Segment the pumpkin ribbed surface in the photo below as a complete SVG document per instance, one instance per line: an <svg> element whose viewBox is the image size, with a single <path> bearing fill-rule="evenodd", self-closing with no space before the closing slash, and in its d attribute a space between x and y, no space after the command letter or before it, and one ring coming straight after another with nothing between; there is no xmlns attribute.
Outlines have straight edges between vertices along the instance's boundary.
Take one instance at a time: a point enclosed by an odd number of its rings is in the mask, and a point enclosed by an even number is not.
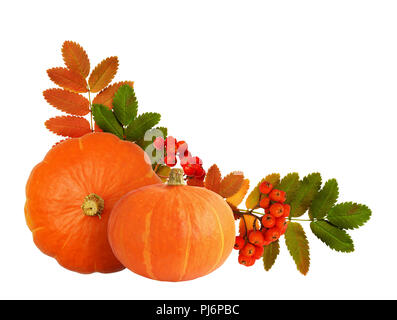
<svg viewBox="0 0 397 320"><path fill-rule="evenodd" d="M151 184L160 183L160 179L156 176L151 167L145 160L145 154L141 148L131 142L123 141L110 133L91 133L77 139L69 139L57 145L49 151L43 161L33 169L27 183L25 211L26 222L32 233L35 244L44 253L55 258L65 268L82 273L103 272L103 273L119 271L124 268L113 254L107 239L108 219L115 203L128 191ZM98 198L104 201L97 206L101 209L100 215L89 216L88 213L97 208L92 206ZM82 206L86 202L87 215L83 211Z"/></svg>
<svg viewBox="0 0 397 320"><path fill-rule="evenodd" d="M222 265L231 252L234 244L235 234L235 226L232 211L225 201L218 195L204 188L187 186L154 185L132 191L122 198L114 207L109 223L109 241L116 256L127 268L140 275L157 280L170 281L178 281L189 280L206 275Z"/></svg>

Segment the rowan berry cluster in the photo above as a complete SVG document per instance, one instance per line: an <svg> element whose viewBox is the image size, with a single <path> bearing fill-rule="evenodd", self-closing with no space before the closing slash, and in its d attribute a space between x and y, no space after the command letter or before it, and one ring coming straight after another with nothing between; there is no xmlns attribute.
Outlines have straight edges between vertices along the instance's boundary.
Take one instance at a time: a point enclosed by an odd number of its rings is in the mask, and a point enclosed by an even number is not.
<svg viewBox="0 0 397 320"><path fill-rule="evenodd" d="M157 137L153 143L154 147L158 150L164 150L164 164L170 167L174 167L177 163L179 158L180 162L185 174L189 178L195 178L200 180L204 180L206 173L203 168L202 161L198 156L193 157L188 149L188 144L184 141L178 141L173 136L168 136L165 140L161 137Z"/></svg>
<svg viewBox="0 0 397 320"><path fill-rule="evenodd" d="M286 200L286 192L276 189L274 189L271 183L265 181L260 184L259 188L261 195L259 205L265 211L264 215L260 218L256 216L251 212L242 214L253 215L255 218L254 229L246 233L247 227L244 228L244 234L241 234L236 237L234 248L239 251L239 255L238 260L240 264L247 266L252 266L256 260L261 258L264 251L264 247L277 240L285 233L288 225L287 217L290 215L290 206L284 203ZM259 221L260 229L256 229L257 221Z"/></svg>

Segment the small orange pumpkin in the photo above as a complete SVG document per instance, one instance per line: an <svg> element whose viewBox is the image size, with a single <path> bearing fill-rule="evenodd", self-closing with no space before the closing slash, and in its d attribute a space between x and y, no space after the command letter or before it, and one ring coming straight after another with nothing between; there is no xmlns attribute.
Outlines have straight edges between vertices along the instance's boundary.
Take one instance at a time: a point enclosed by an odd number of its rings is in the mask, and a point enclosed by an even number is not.
<svg viewBox="0 0 397 320"><path fill-rule="evenodd" d="M228 204L217 194L205 188L184 185L182 169L171 169L168 185L153 185L134 190L122 197L113 210L109 221L108 236L113 251L122 264L137 274L156 280L169 281L181 281L194 279L208 274L221 266L231 252L234 245L235 235L235 224L232 211Z"/></svg>
<svg viewBox="0 0 397 320"><path fill-rule="evenodd" d="M90 133L80 138L69 139L57 145L50 150L42 162L33 169L27 183L26 190L25 216L36 246L44 253L55 258L65 268L82 273L101 272L105 273L118 271L124 268L113 254L107 239L107 230L109 215L114 205L124 194L133 189L147 185L161 182L146 160L144 151L134 143L123 141L110 133Z"/></svg>

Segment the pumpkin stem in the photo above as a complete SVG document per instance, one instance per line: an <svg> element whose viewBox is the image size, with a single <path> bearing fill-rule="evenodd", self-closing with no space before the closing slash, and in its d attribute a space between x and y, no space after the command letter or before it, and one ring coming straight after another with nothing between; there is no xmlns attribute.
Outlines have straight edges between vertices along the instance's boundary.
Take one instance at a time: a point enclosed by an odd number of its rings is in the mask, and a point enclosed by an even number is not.
<svg viewBox="0 0 397 320"><path fill-rule="evenodd" d="M184 172L182 169L178 168L172 168L170 171L168 182L168 185L172 186L176 186L185 185L184 176Z"/></svg>
<svg viewBox="0 0 397 320"><path fill-rule="evenodd" d="M104 201L101 197L94 193L91 193L85 197L83 203L81 207L85 215L89 216L93 216L98 215L100 219L100 214L101 214L104 208Z"/></svg>

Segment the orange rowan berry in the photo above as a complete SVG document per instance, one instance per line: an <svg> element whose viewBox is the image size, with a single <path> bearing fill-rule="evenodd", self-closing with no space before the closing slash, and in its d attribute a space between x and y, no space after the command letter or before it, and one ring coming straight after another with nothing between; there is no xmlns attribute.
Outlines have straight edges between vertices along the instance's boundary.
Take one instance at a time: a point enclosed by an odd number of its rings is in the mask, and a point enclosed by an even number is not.
<svg viewBox="0 0 397 320"><path fill-rule="evenodd" d="M247 266L251 266L255 263L255 259L253 257L249 257L242 254L241 253L238 257L238 262L243 265L249 267Z"/></svg>
<svg viewBox="0 0 397 320"><path fill-rule="evenodd" d="M288 225L289 221L286 221L286 223L282 229L280 231L280 235L286 234L284 233L286 232Z"/></svg>
<svg viewBox="0 0 397 320"><path fill-rule="evenodd" d="M267 194L272 190L273 186L273 185L266 181L265 181L260 184L259 189L262 194Z"/></svg>
<svg viewBox="0 0 397 320"><path fill-rule="evenodd" d="M245 256L249 257L253 255L255 252L255 245L254 245L250 243L246 243L244 247L242 248L240 252Z"/></svg>
<svg viewBox="0 0 397 320"><path fill-rule="evenodd" d="M277 218L283 216L284 212L284 206L282 204L278 203L275 203L270 206L270 214Z"/></svg>
<svg viewBox="0 0 397 320"><path fill-rule="evenodd" d="M284 204L283 206L284 208L284 212L283 217L287 217L291 214L290 213L291 208L289 204Z"/></svg>
<svg viewBox="0 0 397 320"><path fill-rule="evenodd" d="M264 249L263 245L259 246L256 246L254 255L253 256L254 259L258 259L262 257L263 255Z"/></svg>
<svg viewBox="0 0 397 320"><path fill-rule="evenodd" d="M271 228L275 225L276 221L276 219L273 215L269 214L265 214L262 218L261 220L262 224L265 228Z"/></svg>
<svg viewBox="0 0 397 320"><path fill-rule="evenodd" d="M283 191L275 189L274 189L270 192L269 196L270 200L277 202L284 202L286 199L286 193Z"/></svg>
<svg viewBox="0 0 397 320"><path fill-rule="evenodd" d="M265 241L264 237L261 231L256 231L252 230L248 235L248 241L257 246L262 246L264 241Z"/></svg>
<svg viewBox="0 0 397 320"><path fill-rule="evenodd" d="M268 241L272 242L277 240L280 236L280 233L278 229L274 227L268 230L267 231L265 236L265 240Z"/></svg>
<svg viewBox="0 0 397 320"><path fill-rule="evenodd" d="M236 236L235 240L234 249L239 250L243 248L245 244L245 239L241 236Z"/></svg>
<svg viewBox="0 0 397 320"><path fill-rule="evenodd" d="M270 203L270 199L267 197L265 197L260 200L260 204L259 204L261 208L265 209L269 207Z"/></svg>
<svg viewBox="0 0 397 320"><path fill-rule="evenodd" d="M281 217L276 219L275 226L280 232L281 234L281 231L287 224L286 218L285 217Z"/></svg>
<svg viewBox="0 0 397 320"><path fill-rule="evenodd" d="M267 241L265 240L264 246L270 245L269 244L273 241Z"/></svg>

